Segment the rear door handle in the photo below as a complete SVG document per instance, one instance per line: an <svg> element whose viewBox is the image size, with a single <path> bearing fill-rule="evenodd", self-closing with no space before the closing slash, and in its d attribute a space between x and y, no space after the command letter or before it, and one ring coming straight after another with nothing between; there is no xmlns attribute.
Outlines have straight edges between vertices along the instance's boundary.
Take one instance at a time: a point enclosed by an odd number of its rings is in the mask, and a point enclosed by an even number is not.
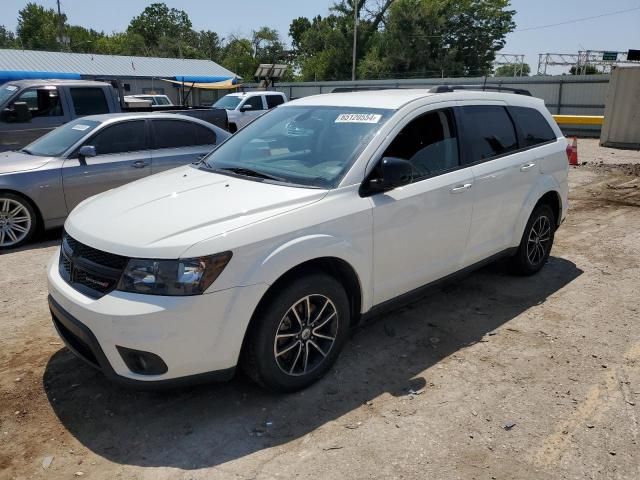
<svg viewBox="0 0 640 480"><path fill-rule="evenodd" d="M520 167L520 171L524 172L525 171L529 170L537 165L534 163L528 163L526 164L525 164Z"/></svg>
<svg viewBox="0 0 640 480"><path fill-rule="evenodd" d="M454 194L457 193L461 193L471 188L472 184L470 183L465 183L467 184L458 185L450 189L450 193Z"/></svg>
<svg viewBox="0 0 640 480"><path fill-rule="evenodd" d="M148 163L144 161L140 160L136 161L132 164L132 167L137 168L143 168L149 165L148 164Z"/></svg>

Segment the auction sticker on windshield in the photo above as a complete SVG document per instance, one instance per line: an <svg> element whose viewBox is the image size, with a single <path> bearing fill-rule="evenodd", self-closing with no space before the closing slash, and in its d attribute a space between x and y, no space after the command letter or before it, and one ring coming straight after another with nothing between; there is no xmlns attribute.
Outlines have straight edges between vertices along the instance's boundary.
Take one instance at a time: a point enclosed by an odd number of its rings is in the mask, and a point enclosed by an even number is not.
<svg viewBox="0 0 640 480"><path fill-rule="evenodd" d="M73 125L72 129L82 131L86 130L91 127L88 125L79 124L74 126Z"/></svg>
<svg viewBox="0 0 640 480"><path fill-rule="evenodd" d="M335 123L371 123L373 124L378 123L382 116L383 115L378 114L364 113L343 113L336 118Z"/></svg>

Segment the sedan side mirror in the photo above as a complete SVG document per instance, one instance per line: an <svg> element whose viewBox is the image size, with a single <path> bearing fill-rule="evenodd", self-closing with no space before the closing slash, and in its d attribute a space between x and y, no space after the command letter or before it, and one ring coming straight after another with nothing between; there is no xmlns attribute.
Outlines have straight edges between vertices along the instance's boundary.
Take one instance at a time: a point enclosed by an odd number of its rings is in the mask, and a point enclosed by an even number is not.
<svg viewBox="0 0 640 480"><path fill-rule="evenodd" d="M78 157L81 163L85 163L86 158L89 157L93 157L97 156L97 152L96 151L95 146L88 145L84 145L79 149L78 153Z"/></svg>
<svg viewBox="0 0 640 480"><path fill-rule="evenodd" d="M409 184L413 179L413 167L409 161L395 157L384 157L382 160L378 170L379 176L371 179L362 186L366 188L361 193L373 194L386 191Z"/></svg>

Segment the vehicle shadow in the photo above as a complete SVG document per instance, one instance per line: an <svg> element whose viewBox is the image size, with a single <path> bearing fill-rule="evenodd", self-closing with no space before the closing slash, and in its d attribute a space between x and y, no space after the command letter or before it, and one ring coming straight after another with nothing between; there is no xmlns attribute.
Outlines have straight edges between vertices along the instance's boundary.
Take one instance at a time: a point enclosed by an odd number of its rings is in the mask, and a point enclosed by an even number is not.
<svg viewBox="0 0 640 480"><path fill-rule="evenodd" d="M426 384L423 372L456 351L482 340L485 335L513 319L532 306L538 305L583 273L576 265L564 259L552 257L541 273L532 277L512 277L503 263L491 265L459 281L441 287L414 303L380 317L357 331L351 339L333 370L323 379L305 391L287 395L279 395L265 392L240 374L230 383L207 385L172 391L138 392L117 387L64 349L51 356L42 380L51 405L64 427L89 449L115 463L142 466L162 466L190 469L212 467L301 437L387 392L395 396L408 395L410 388L418 390Z"/></svg>

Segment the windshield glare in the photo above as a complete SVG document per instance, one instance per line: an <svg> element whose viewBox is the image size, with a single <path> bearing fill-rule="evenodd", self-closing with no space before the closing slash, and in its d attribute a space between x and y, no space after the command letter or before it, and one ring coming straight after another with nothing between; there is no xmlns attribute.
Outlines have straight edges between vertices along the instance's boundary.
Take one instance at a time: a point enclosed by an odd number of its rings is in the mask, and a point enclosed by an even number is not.
<svg viewBox="0 0 640 480"><path fill-rule="evenodd" d="M235 96L224 96L217 101L213 105L214 108L219 108L223 109L232 110L236 108L242 99L241 97Z"/></svg>
<svg viewBox="0 0 640 480"><path fill-rule="evenodd" d="M4 104L6 100L10 98L18 89L18 87L14 85L7 84L0 86L0 105Z"/></svg>
<svg viewBox="0 0 640 480"><path fill-rule="evenodd" d="M334 188L346 173L354 161L391 114L391 110L364 108L304 106L288 106L275 109L255 120L226 141L206 158L205 165L212 169L244 169L279 178L288 183L319 188Z"/></svg>
<svg viewBox="0 0 640 480"><path fill-rule="evenodd" d="M101 122L85 119L78 119L61 126L26 146L23 150L30 154L42 156L60 156L72 146L96 128Z"/></svg>

